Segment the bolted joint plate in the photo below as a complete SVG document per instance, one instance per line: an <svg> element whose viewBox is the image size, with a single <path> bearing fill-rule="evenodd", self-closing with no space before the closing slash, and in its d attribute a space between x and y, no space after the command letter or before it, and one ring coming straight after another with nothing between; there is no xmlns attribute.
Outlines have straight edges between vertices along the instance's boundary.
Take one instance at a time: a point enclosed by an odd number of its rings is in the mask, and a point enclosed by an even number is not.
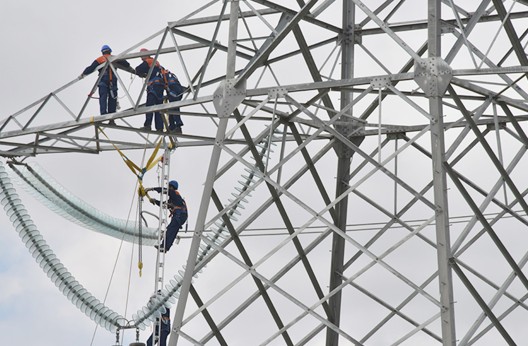
<svg viewBox="0 0 528 346"><path fill-rule="evenodd" d="M360 44L362 43L362 39L361 35L356 32L362 29L361 26L353 26L349 25L339 34L338 35L338 40L336 41L337 45L348 44L346 45L355 44Z"/></svg>
<svg viewBox="0 0 528 346"><path fill-rule="evenodd" d="M288 93L287 89L285 88L279 87L277 88L273 88L269 89L268 93L268 97L272 100L275 99L284 98Z"/></svg>
<svg viewBox="0 0 528 346"><path fill-rule="evenodd" d="M219 117L226 117L230 116L235 109L239 106L246 96L246 81L240 81L235 87L235 83L239 81L235 79L229 79L221 82L219 86L215 91L213 95L213 103L215 107L217 113Z"/></svg>
<svg viewBox="0 0 528 346"><path fill-rule="evenodd" d="M427 97L437 97L441 96L445 93L452 78L452 69L444 60L438 57L430 57L432 58L422 59L415 62L415 73L414 79L419 86L423 90Z"/></svg>
<svg viewBox="0 0 528 346"><path fill-rule="evenodd" d="M382 76L380 77L374 77L371 81L370 83L373 89L384 89L388 87L390 85L391 81L390 77L388 76Z"/></svg>

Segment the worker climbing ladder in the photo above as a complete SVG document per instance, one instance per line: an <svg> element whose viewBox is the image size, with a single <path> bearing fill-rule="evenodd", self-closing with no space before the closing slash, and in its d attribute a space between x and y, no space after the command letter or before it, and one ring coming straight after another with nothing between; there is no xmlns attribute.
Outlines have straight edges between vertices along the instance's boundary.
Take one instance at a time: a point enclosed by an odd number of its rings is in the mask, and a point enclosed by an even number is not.
<svg viewBox="0 0 528 346"><path fill-rule="evenodd" d="M159 223L159 228L157 260L157 264L155 290L156 292L163 287L164 279L164 260L165 254L164 247L160 245L165 243L166 232L167 226L168 208L163 207L167 205L168 197L168 189L170 165L170 149L166 146L164 150L164 153L160 162L159 182L162 189L160 196Z"/></svg>
<svg viewBox="0 0 528 346"><path fill-rule="evenodd" d="M166 235L167 227L168 209L166 205L168 201L168 188L170 172L170 150L169 145L166 141L164 144L164 152L162 158L159 163L160 167L159 178L159 185L162 189L160 196L159 221L159 230L157 250L154 293L158 294L164 285L165 263L165 253ZM154 344L156 344L161 334L160 327L161 329L160 319L158 318L154 321L153 330L158 332L153 333L154 337Z"/></svg>
<svg viewBox="0 0 528 346"><path fill-rule="evenodd" d="M155 294L158 294L163 287L165 279L165 250L167 227L168 208L164 207L167 205L168 197L169 178L170 168L170 152L169 145L165 142L165 146L162 158L159 163L160 167L159 178L159 186L161 186L162 190L160 194L159 215L158 240L156 260L156 267L154 289ZM160 327L161 329L160 319L156 318L153 326L153 330L158 332L153 333L154 337L154 344L156 344L161 334Z"/></svg>

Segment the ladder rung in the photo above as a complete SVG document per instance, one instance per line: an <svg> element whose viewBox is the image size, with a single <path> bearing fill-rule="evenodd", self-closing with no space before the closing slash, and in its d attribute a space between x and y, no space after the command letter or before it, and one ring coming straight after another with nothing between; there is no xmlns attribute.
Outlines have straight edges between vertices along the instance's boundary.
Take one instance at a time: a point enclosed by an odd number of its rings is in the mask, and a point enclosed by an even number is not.
<svg viewBox="0 0 528 346"><path fill-rule="evenodd" d="M250 176L243 174L240 176L248 181L253 182L254 182L254 180L256 177L254 175Z"/></svg>
<svg viewBox="0 0 528 346"><path fill-rule="evenodd" d="M244 198L240 198L239 199L240 195L233 193L231 193L231 195L243 202L248 203L248 201Z"/></svg>
<svg viewBox="0 0 528 346"><path fill-rule="evenodd" d="M243 193L245 192L240 188L235 186L234 188L242 194ZM252 195L249 193L247 193L247 196L251 197Z"/></svg>
<svg viewBox="0 0 528 346"><path fill-rule="evenodd" d="M241 215L240 211L239 211L235 208L231 208L229 211L238 215Z"/></svg>
<svg viewBox="0 0 528 346"><path fill-rule="evenodd" d="M239 200L235 202L236 201L230 198L228 200L232 205L233 203L234 207L238 208L245 209L245 205L244 207L242 203L243 201L244 200Z"/></svg>
<svg viewBox="0 0 528 346"><path fill-rule="evenodd" d="M237 182L243 187L250 187L253 182L251 181L246 181L238 180Z"/></svg>

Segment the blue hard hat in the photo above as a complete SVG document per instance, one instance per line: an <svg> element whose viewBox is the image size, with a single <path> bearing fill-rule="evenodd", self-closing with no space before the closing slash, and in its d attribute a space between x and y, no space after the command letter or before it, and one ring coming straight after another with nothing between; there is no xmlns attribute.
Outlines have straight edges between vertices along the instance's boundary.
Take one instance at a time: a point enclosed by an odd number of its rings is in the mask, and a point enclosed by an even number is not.
<svg viewBox="0 0 528 346"><path fill-rule="evenodd" d="M179 183L175 180L173 180L169 182L169 186L173 186L172 187L177 190L179 185L177 184Z"/></svg>
<svg viewBox="0 0 528 346"><path fill-rule="evenodd" d="M112 50L109 46L105 44L105 45L102 46L101 51L102 52L103 52L107 51L112 52Z"/></svg>

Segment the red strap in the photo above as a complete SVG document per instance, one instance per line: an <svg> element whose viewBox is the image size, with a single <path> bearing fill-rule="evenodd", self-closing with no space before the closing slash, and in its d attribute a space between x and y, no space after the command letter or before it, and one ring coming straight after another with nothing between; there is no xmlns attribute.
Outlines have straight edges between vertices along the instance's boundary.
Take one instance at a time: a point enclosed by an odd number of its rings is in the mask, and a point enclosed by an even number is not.
<svg viewBox="0 0 528 346"><path fill-rule="evenodd" d="M109 54L104 54L104 55L97 58L96 61L100 64L104 63L108 61L108 59L107 57L111 55ZM110 66L106 67L109 69L109 80L111 83L113 78L112 70Z"/></svg>

